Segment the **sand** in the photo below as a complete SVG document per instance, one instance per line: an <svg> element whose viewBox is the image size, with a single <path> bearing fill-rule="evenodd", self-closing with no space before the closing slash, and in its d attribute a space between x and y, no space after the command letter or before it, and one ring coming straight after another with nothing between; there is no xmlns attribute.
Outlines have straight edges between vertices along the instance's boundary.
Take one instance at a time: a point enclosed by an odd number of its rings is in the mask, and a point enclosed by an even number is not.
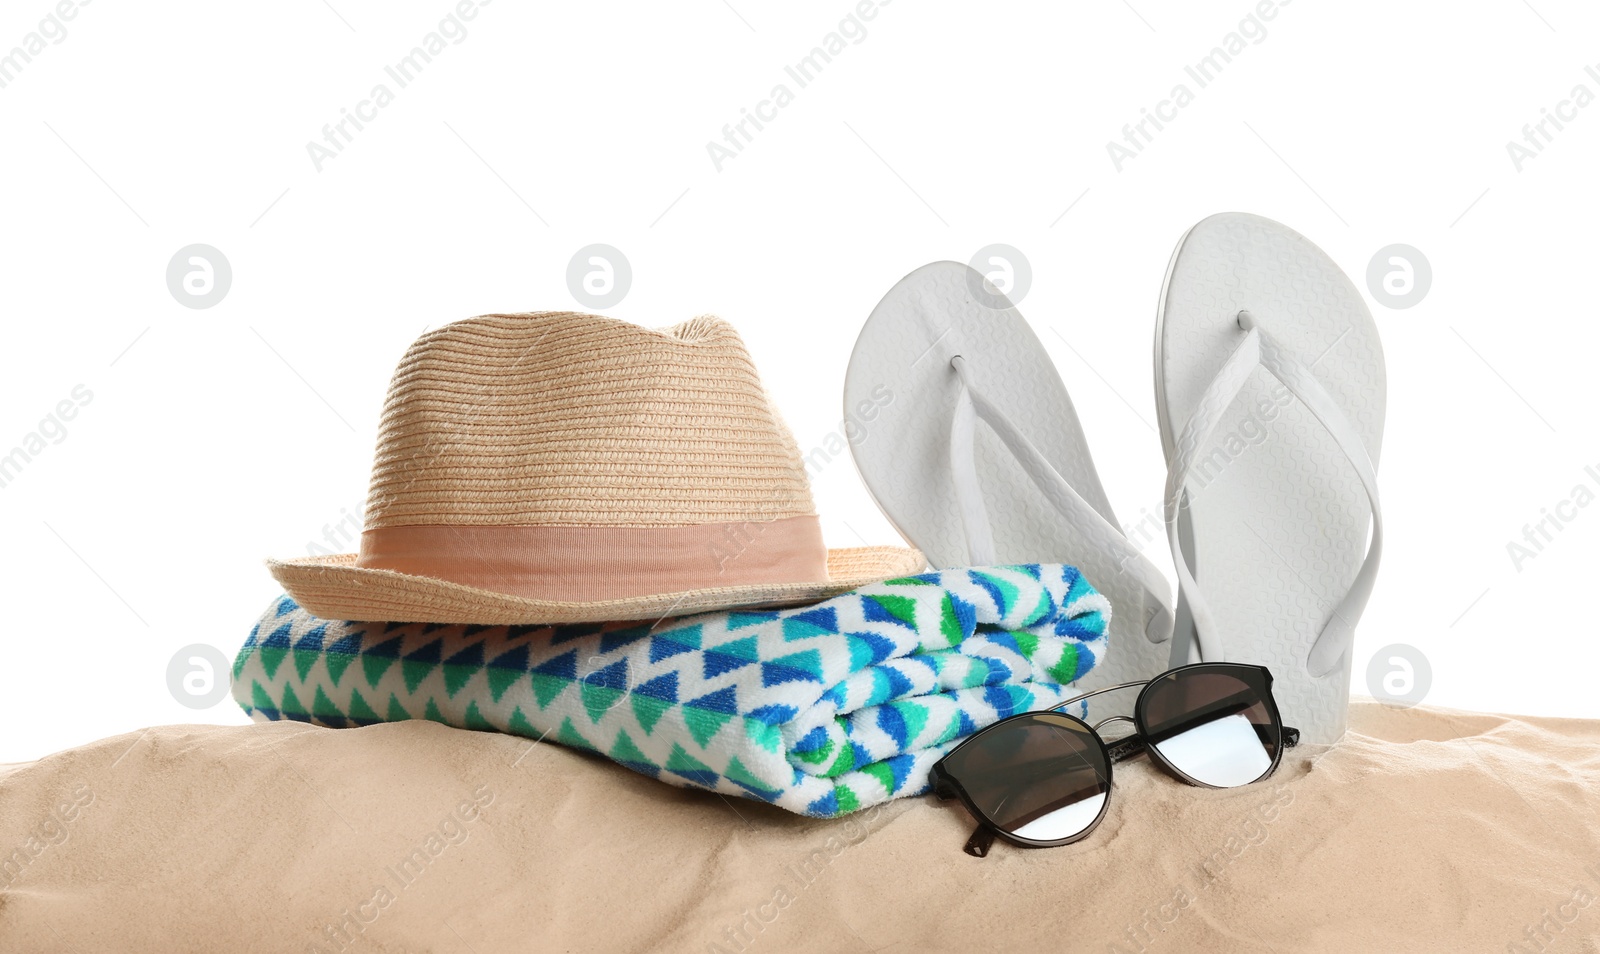
<svg viewBox="0 0 1600 954"><path fill-rule="evenodd" d="M807 820L755 803L673 789L597 759L543 743L416 722L337 731L290 723L235 727L168 726L99 741L0 773L0 952L179 952L823 951L1042 950L1069 952L1600 951L1600 722L1503 716L1358 703L1340 746L1292 752L1277 776L1250 788L1215 792L1181 785L1141 760L1119 766L1110 814L1087 842L1034 852L1001 845L985 860L961 853L972 824L963 811L926 798L907 799L834 822Z"/></svg>

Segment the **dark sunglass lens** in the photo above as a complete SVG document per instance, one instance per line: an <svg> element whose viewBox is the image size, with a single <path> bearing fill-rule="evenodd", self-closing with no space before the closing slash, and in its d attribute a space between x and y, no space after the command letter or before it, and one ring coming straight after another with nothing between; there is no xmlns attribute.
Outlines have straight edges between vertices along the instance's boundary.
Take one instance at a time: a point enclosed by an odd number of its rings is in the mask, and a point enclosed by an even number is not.
<svg viewBox="0 0 1600 954"><path fill-rule="evenodd" d="M1262 672L1220 667L1183 670L1158 678L1144 694L1140 713L1148 742L1171 765L1197 781L1217 787L1234 787L1258 781L1270 771L1278 752L1282 733L1267 702L1269 690Z"/></svg>
<svg viewBox="0 0 1600 954"><path fill-rule="evenodd" d="M1033 841L1054 842L1068 840L1092 827L1101 814L1109 791L1109 774L1102 747L1088 726L1075 719L1055 713L1040 713L1020 718L976 736L947 758L946 767L951 776L959 781L980 813L1004 832Z"/></svg>

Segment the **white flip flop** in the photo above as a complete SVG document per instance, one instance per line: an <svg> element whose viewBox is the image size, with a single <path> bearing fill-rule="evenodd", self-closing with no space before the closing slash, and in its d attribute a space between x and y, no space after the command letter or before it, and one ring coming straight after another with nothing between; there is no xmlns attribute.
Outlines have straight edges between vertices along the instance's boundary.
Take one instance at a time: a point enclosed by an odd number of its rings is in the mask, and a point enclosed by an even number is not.
<svg viewBox="0 0 1600 954"><path fill-rule="evenodd" d="M1078 684L1085 688L1155 676L1166 668L1172 623L1170 587L1165 577L1123 534L1103 490L1066 388L1038 339L1010 302L968 265L946 261L923 266L906 276L885 295L867 320L851 356L845 383L845 417L861 422L851 446L862 479L891 523L938 568L1044 562L1074 564L1113 604L1107 654Z"/></svg>
<svg viewBox="0 0 1600 954"><path fill-rule="evenodd" d="M1165 503L1168 531L1190 627L1179 625L1173 661L1237 661L1265 665L1274 673L1274 693L1286 724L1298 727L1307 743L1333 743L1346 729L1353 632L1370 595L1381 558L1382 522L1375 476L1385 413L1385 370L1377 327L1358 290L1327 254L1288 227L1254 215L1228 212L1202 220L1181 239L1167 270L1155 339L1155 383L1161 435L1169 469Z"/></svg>

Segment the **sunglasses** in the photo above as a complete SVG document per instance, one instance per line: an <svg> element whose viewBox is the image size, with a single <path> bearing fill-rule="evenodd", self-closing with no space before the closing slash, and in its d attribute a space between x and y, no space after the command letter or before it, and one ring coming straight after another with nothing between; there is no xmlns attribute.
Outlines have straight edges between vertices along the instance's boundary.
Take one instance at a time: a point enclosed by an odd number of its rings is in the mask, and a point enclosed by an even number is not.
<svg viewBox="0 0 1600 954"><path fill-rule="evenodd" d="M1162 768L1189 784L1210 788L1232 788L1264 780L1278 768L1284 748L1298 744L1299 730L1283 726L1271 689L1272 676L1266 667L1231 663L1202 663L1175 668L1153 679L1106 687L1069 699L1048 710L1026 713L1001 720L969 737L933 766L929 775L933 791L942 801L958 797L980 824L963 850L977 857L985 857L997 837L1022 847L1055 847L1086 838L1103 819L1108 808L1113 764L1144 752ZM1131 716L1112 716L1095 725L1056 710L1099 694L1143 685ZM1097 730L1114 720L1132 722L1136 732L1107 744Z"/></svg>

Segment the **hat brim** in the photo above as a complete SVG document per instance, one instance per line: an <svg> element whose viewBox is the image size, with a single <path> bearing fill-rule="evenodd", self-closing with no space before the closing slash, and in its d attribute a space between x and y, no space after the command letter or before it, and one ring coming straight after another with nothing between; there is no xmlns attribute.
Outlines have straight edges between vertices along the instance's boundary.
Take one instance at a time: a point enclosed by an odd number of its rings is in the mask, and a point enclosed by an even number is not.
<svg viewBox="0 0 1600 954"><path fill-rule="evenodd" d="M554 624L646 620L720 610L802 604L836 596L866 585L922 572L928 564L920 551L894 547L868 547L828 550L828 581L718 587L588 602L555 602L515 596L434 578L355 566L356 554L266 561L272 576L297 603L316 616L340 620L495 625Z"/></svg>

